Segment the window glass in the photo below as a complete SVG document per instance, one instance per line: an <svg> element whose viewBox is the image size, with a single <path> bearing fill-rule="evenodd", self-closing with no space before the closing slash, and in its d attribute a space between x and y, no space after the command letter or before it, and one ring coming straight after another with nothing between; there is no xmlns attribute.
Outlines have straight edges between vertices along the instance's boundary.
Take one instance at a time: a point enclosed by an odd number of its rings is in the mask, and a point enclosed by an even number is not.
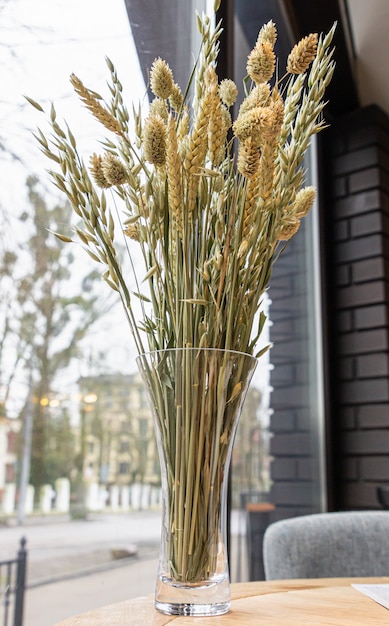
<svg viewBox="0 0 389 626"><path fill-rule="evenodd" d="M26 536L28 553L28 597L25 620L30 626L48 626L83 610L153 591L159 543L160 523L159 484L143 393L139 396L134 350L120 303L101 279L97 266L77 245L61 245L48 230L62 230L71 216L61 193L50 181L47 171L50 165L33 136L39 126L46 132L44 116L28 103L24 95L38 102L47 111L54 105L59 125L68 124L76 138L79 152L88 166L89 155L100 150L104 136L74 92L68 79L73 72L90 88L109 98L107 56L115 65L129 109L138 102L144 107L146 90L124 1L64 0L30 2L26 0L0 3L2 81L6 86L1 101L0 155L1 161L0 218L0 518L9 528L0 529L0 560L15 556L21 536ZM117 571L116 553L125 554L119 584L111 578ZM74 587L61 586L64 577L74 576ZM139 416L143 421L140 429L136 424ZM79 572L91 574L79 579Z"/></svg>
<svg viewBox="0 0 389 626"><path fill-rule="evenodd" d="M193 16L211 4L203 0L159 0L157 11L143 0L110 0L109 7L101 0L58 0L48 3L44 0L0 2L2 41L0 52L6 91L1 104L0 155L4 182L0 188L0 212L2 223L0 239L0 373L0 503L3 516L22 525L34 518L37 523L27 529L31 584L40 578L56 578L80 566L80 552L92 569L110 561L117 544L130 554L129 543L141 557L143 575L131 578L138 565L128 562L128 573L120 587L102 574L96 584L112 590L98 599L99 605L153 592L159 540L160 510L159 467L147 398L135 365L135 351L120 303L101 280L96 265L75 245L60 246L47 229L60 230L71 218L62 196L49 181L46 161L31 134L43 123L41 115L24 99L23 93L38 102L47 110L54 104L59 124L69 124L77 139L79 151L87 161L104 137L72 90L68 78L73 71L90 88L106 96L108 72L105 56L115 64L129 110L134 102L147 109L147 72L155 56L162 56L170 63L177 81L185 87L199 43ZM231 568L233 581L249 578L247 527L250 513L272 504L270 471L271 353L262 358L247 397L234 448L231 484ZM235 2L233 76L241 87L246 59L261 25L271 17L280 25L282 20L277 8L269 16L264 8L270 3ZM73 592L71 599L60 595L47 614L47 625L96 605L96 593L77 604ZM13 554L23 529L15 527L5 541L0 528L0 556ZM38 604L38 586L27 605L28 626L46 626L32 611ZM289 47L286 29L280 38L280 56ZM271 339L270 323L262 341Z"/></svg>
<svg viewBox="0 0 389 626"><path fill-rule="evenodd" d="M320 286L320 259L318 239L318 206L316 205L273 268L269 292L269 338L274 344L251 387L251 393L265 389L264 399L256 413L251 407L249 398L238 429L238 448L235 452L232 477L234 509L232 519L232 572L235 580L258 579L264 576L261 558L262 538L266 526L277 519L325 509L323 414L323 383ZM234 73L238 86L244 79L245 61L256 40L260 27L271 19L276 23L278 33L276 51L282 69L294 41L282 4L264 0L260 3L253 3L248 0L236 0L235 5L234 34ZM314 140L306 162L308 184L317 184ZM242 483L241 475L247 483Z"/></svg>

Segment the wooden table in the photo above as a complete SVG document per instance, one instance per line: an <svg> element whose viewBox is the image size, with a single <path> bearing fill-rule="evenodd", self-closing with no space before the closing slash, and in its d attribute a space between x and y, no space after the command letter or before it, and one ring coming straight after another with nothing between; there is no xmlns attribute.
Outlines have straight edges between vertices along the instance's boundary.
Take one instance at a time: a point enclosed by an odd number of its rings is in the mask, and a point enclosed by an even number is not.
<svg viewBox="0 0 389 626"><path fill-rule="evenodd" d="M155 610L153 604L153 596L146 596L92 610L58 623L57 626L164 626L168 624L176 626L328 626L372 626L389 624L389 611L351 586L352 583L389 584L389 577L383 578L341 578L271 581L233 584L231 588L232 610L223 616L203 617L184 617L163 615Z"/></svg>

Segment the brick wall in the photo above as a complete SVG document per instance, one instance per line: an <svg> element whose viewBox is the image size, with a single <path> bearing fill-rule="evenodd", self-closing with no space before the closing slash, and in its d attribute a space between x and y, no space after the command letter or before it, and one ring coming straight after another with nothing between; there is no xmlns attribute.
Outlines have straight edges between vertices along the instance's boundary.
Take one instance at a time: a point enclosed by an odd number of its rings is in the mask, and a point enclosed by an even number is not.
<svg viewBox="0 0 389 626"><path fill-rule="evenodd" d="M299 232L291 242L278 260L274 267L269 291L272 302L270 309L270 316L273 322L270 335L273 345L269 358L274 366L271 376L271 382L273 389L271 400L272 407L270 452L272 457L271 474L273 482L270 499L276 506L271 518L275 520L314 512L318 508L317 471L317 441L315 417L311 411L309 344L309 307L307 301L307 271L305 250L307 234L307 224L303 222Z"/></svg>
<svg viewBox="0 0 389 626"><path fill-rule="evenodd" d="M389 123L387 116L374 105L338 120L326 134L324 143L327 172L324 221L327 244L328 274L328 315L332 405L329 420L333 474L332 479L333 504L335 509L377 508L376 489L379 483L389 483Z"/></svg>
<svg viewBox="0 0 389 626"><path fill-rule="evenodd" d="M323 297L326 304L323 321L327 361L329 401L326 412L327 432L328 503L329 510L379 508L376 493L377 484L389 482L389 119L379 108L372 106L347 115L334 122L322 136L321 189L322 257L326 278L323 282ZM317 490L317 436L315 428L316 415L312 411L308 396L312 393L307 353L309 338L309 312L305 299L306 271L303 249L306 243L300 232L274 267L270 289L273 346L270 359L274 364L272 402L274 413L271 423L272 438L271 443L273 487L270 496L276 507L274 519L313 512L320 509Z"/></svg>

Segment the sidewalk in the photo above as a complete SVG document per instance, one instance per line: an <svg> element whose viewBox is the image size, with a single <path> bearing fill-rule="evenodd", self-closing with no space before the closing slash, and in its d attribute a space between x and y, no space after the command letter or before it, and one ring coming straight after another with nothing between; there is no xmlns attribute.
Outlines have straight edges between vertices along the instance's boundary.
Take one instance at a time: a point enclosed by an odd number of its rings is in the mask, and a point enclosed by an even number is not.
<svg viewBox="0 0 389 626"><path fill-rule="evenodd" d="M20 538L24 536L27 540L27 583L24 626L50 626L72 615L100 606L142 595L153 593L157 571L160 534L160 511L138 511L124 514L99 514L91 516L86 520L71 521L62 517L48 517L40 519L30 519L22 526L11 525L0 528L0 560L14 557L19 547ZM133 556L114 560L115 555L136 552Z"/></svg>
<svg viewBox="0 0 389 626"><path fill-rule="evenodd" d="M21 536L25 536L27 540L28 560L24 626L51 626L73 615L101 606L144 595L153 594L157 573L161 520L159 511L137 512L122 514L100 514L92 516L87 520L71 521L65 518L46 518L29 520L22 526L0 527L0 560L15 556ZM239 547L238 526L233 515L232 550L236 558L240 554L238 579L245 580L245 553ZM136 547L136 556L113 560L114 551L132 553ZM232 579L236 579L232 571Z"/></svg>
<svg viewBox="0 0 389 626"><path fill-rule="evenodd" d="M153 559L135 560L125 565L121 564L95 573L27 589L26 597L24 626L51 626L73 615L101 606L126 600L135 597L153 593L157 571L158 557Z"/></svg>

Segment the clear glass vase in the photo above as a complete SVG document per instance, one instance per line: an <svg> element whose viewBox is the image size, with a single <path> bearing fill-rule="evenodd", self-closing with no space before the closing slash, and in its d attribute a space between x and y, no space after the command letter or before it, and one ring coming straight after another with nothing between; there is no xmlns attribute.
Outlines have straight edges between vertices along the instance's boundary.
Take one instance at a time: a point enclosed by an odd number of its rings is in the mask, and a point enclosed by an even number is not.
<svg viewBox="0 0 389 626"><path fill-rule="evenodd" d="M258 360L250 355L226 350L198 348L182 348L151 352L137 357L138 366L146 385L154 417L161 468L162 486L162 524L160 556L155 598L155 607L162 612L174 615L218 615L228 612L230 605L230 586L227 547L227 520L226 515L228 475L233 442L245 396Z"/></svg>

